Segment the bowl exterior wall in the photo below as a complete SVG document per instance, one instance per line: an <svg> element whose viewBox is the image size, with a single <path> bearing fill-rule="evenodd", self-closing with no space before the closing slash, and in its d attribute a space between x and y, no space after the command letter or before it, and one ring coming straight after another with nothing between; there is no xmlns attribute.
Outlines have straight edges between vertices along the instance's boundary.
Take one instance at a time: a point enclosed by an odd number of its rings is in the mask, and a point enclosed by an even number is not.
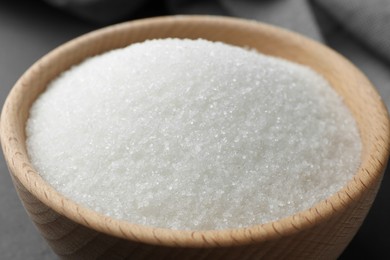
<svg viewBox="0 0 390 260"><path fill-rule="evenodd" d="M14 185L23 204L31 219L49 245L58 256L63 259L191 259L195 260L202 259L331 259L337 259L353 237L362 223L375 197L380 182L370 188L360 200L352 205L341 214L337 214L328 221L312 228L307 229L294 235L280 237L270 241L254 242L247 245L224 247L196 248L184 247L174 247L148 244L124 239L102 233L75 222L51 209L28 192L18 180L13 178Z"/></svg>
<svg viewBox="0 0 390 260"><path fill-rule="evenodd" d="M376 92L370 88L356 88L352 91L350 85L370 85L366 78L349 63L331 51L307 39L285 31L253 22L225 18L207 17L173 17L169 18L158 18L112 26L74 40L48 54L30 68L16 84L4 106L1 121L1 138L3 151L15 186L21 200L30 217L53 250L61 257L67 259L223 259L336 259L346 247L358 230L369 210L378 190L389 154L389 123L387 113ZM136 42L140 42L148 39L169 37L188 38L202 38L255 48L265 53L282 57L310 66L326 77L342 96L356 119L363 141L362 165L354 179L340 192L306 211L279 221L245 229L226 232L221 235L204 232L183 232L183 236L156 229L141 238L140 231L133 231L130 226L118 224L88 213L80 206L62 197L43 181L30 164L26 150L24 129L31 105L51 80L55 78L63 71L89 57ZM328 63L315 60L322 55L324 60L335 60ZM336 72L345 68L349 68L340 75Z"/></svg>

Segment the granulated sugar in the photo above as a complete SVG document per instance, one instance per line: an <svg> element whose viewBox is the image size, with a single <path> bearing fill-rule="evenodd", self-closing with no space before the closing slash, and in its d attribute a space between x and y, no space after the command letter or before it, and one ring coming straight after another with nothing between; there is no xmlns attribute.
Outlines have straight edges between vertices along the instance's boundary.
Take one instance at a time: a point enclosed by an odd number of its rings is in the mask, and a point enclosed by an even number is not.
<svg viewBox="0 0 390 260"><path fill-rule="evenodd" d="M218 229L243 227L275 220L308 208L337 191L351 179L359 164L361 145L355 122L341 100L324 79L308 68L282 60L224 44L198 40L165 39L136 44L89 59L66 72L53 82L32 107L27 126L28 150L33 164L46 181L61 193L79 203L112 217L146 225L179 229Z"/></svg>

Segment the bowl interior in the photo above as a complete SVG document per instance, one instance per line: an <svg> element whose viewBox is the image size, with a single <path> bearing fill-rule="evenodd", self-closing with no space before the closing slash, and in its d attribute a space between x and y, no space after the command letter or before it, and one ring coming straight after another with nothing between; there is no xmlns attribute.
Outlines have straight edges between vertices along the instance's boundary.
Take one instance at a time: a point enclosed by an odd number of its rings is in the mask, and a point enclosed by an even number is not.
<svg viewBox="0 0 390 260"><path fill-rule="evenodd" d="M23 186L37 198L56 211L85 226L116 236L159 244L200 246L242 244L255 240L260 241L294 233L327 220L337 211L341 212L351 204L356 203L365 191L372 188L379 180L389 153L389 124L387 112L378 94L364 76L349 62L333 51L311 40L290 32L260 23L228 18L201 16L178 16L148 19L112 26L93 32L71 41L53 51L34 64L20 79L10 93L3 110L1 125L1 138L6 159L13 177L18 179ZM355 118L362 138L363 150L360 167L354 178L337 194L305 211L278 221L241 229L214 231L179 231L146 227L112 219L82 207L60 195L44 181L39 176L29 162L25 144L25 125L32 103L45 89L48 83L64 71L88 57L96 55L112 49L123 47L132 43L157 38L202 38L214 41L220 41L239 46L253 48L263 53L283 58L309 66L325 77L336 91L341 95Z"/></svg>

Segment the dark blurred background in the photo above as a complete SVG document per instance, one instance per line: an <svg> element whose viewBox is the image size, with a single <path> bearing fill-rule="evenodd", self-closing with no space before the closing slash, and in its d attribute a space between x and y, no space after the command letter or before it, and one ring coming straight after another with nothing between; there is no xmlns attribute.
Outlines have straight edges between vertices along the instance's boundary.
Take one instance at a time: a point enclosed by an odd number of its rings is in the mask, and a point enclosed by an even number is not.
<svg viewBox="0 0 390 260"><path fill-rule="evenodd" d="M201 0L197 1L185 0L131 0L1 0L0 5L0 106L2 106L7 95L15 82L29 66L52 49L73 38L85 33L114 23L148 17L177 14L206 14L232 16L261 21L290 29L322 42L333 48L348 58L365 73L377 88L387 106L390 107L390 0L264 0ZM15 192L3 158L0 152L0 259L57 259L40 236L28 218ZM390 259L387 236L390 232L390 204L386 201L390 196L390 181L387 170L377 198L367 218L358 233L339 259Z"/></svg>

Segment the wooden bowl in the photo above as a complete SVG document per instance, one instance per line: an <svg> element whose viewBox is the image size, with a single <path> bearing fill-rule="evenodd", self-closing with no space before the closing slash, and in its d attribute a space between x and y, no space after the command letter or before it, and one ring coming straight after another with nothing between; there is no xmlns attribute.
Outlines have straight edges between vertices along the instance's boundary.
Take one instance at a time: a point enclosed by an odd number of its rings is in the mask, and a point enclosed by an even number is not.
<svg viewBox="0 0 390 260"><path fill-rule="evenodd" d="M136 259L257 259L264 258L335 259L344 249L358 230L376 195L389 155L389 117L379 95L363 74L344 58L327 47L294 33L256 22L237 19L207 16L174 16L133 21L112 26L85 35L69 42L51 52L35 63L17 82L7 98L1 117L1 140L4 153L14 184L23 203L31 218L54 251L62 258L91 259L120 259L128 257ZM187 38L200 38L253 48L267 54L277 56L309 66L325 77L342 97L356 119L363 143L363 149L360 168L353 178L342 190L307 210L271 223L260 224L251 227L225 230L185 231L146 227L110 218L83 207L64 197L43 180L30 163L25 144L25 125L32 103L51 81L64 71L88 57L148 39L168 37Z"/></svg>

